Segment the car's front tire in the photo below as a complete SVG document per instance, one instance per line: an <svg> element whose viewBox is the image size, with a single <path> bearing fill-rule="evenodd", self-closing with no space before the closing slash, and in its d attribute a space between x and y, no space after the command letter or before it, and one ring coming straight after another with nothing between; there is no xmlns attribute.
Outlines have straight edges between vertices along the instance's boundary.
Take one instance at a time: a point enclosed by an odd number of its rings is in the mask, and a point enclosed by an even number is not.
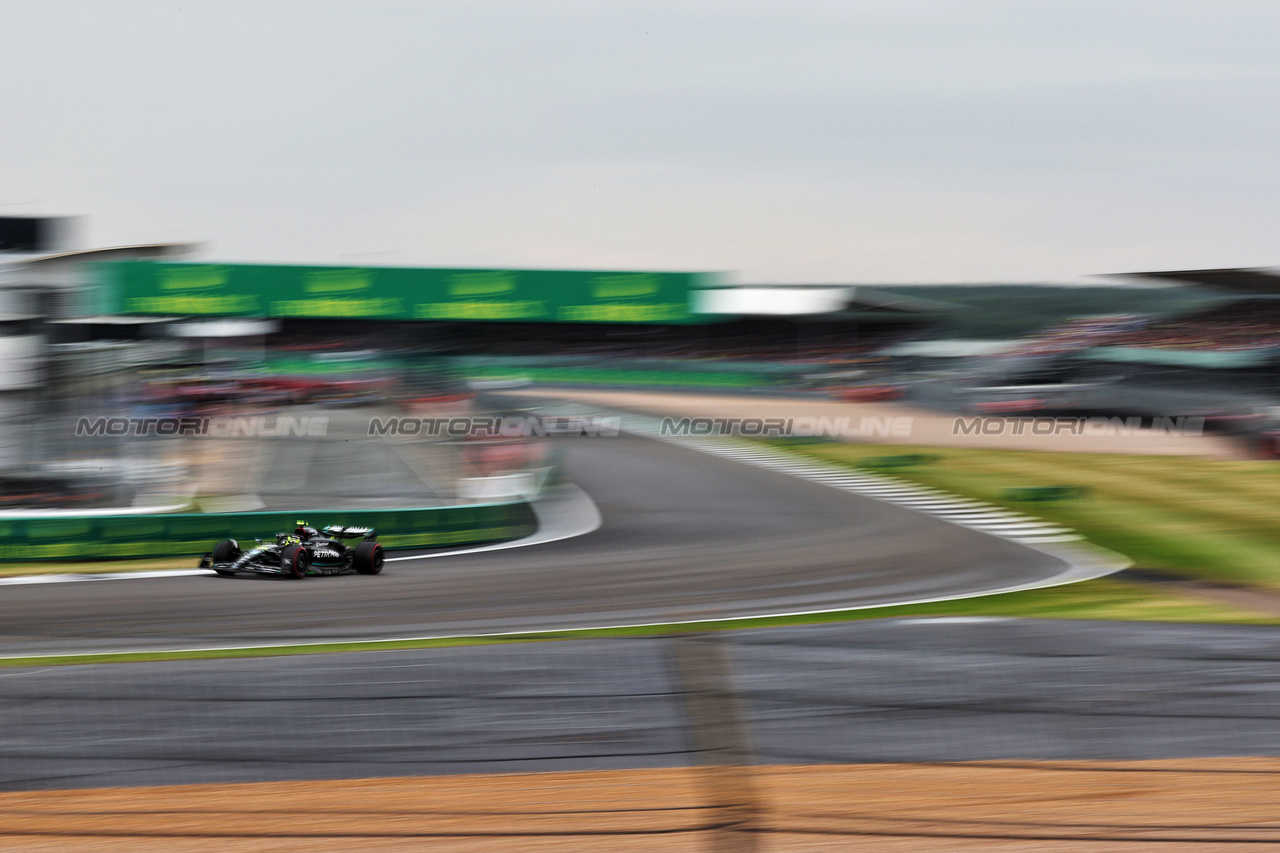
<svg viewBox="0 0 1280 853"><path fill-rule="evenodd" d="M212 560L214 563L227 562L232 562L240 557L241 551L236 541L232 540L224 540L215 545L212 552Z"/></svg>
<svg viewBox="0 0 1280 853"><path fill-rule="evenodd" d="M233 562L241 556L241 550L236 540L225 540L216 544L211 554L211 564L226 563ZM227 577L234 576L235 572L215 568L215 572L220 576Z"/></svg>

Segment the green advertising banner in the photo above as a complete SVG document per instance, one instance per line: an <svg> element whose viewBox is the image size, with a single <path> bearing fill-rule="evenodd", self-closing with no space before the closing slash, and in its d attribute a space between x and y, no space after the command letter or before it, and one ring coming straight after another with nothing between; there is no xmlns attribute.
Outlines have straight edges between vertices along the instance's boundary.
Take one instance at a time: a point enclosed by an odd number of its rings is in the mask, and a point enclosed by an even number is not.
<svg viewBox="0 0 1280 853"><path fill-rule="evenodd" d="M700 286L700 273L445 269L360 267L356 268L228 264L161 263L146 261L117 261L96 265L101 313L330 318L616 323L685 323L693 321L689 308L690 290Z"/></svg>

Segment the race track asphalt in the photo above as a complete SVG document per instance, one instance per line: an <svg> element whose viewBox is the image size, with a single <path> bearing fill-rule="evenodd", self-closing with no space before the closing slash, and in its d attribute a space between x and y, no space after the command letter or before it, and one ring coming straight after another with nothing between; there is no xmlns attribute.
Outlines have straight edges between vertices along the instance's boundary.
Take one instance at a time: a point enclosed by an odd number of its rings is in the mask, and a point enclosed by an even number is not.
<svg viewBox="0 0 1280 853"><path fill-rule="evenodd" d="M1049 578L1066 568L1062 560L1030 548L889 505L791 477L626 434L620 437L564 439L566 476L594 499L604 519L599 529L582 537L526 548L389 564L383 575L305 579L182 577L107 583L52 584L7 587L0 596L0 654L230 645L553 629L729 617L846 607L963 594ZM245 531L246 538L272 531Z"/></svg>

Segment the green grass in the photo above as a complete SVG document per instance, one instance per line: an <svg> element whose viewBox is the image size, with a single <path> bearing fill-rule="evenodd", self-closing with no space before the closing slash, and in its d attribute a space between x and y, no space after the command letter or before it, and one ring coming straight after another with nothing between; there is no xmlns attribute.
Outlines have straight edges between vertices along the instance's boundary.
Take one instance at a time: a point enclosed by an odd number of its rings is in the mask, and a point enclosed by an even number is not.
<svg viewBox="0 0 1280 853"><path fill-rule="evenodd" d="M1096 544L1129 556L1137 566L1186 578L1280 592L1280 464L1267 461L1225 461L1200 458L843 444L776 445L800 454L857 467L886 454L928 453L934 461L884 472L891 476L988 502L1071 527ZM1088 497L1052 502L1020 502L1007 499L1002 493L1011 488L1062 485L1088 487Z"/></svg>
<svg viewBox="0 0 1280 853"><path fill-rule="evenodd" d="M989 616L1043 618L1232 623L1239 624L1280 624L1280 618L1244 609L1159 584L1125 582L1110 577L1063 586L929 604L877 609L875 617L902 616Z"/></svg>

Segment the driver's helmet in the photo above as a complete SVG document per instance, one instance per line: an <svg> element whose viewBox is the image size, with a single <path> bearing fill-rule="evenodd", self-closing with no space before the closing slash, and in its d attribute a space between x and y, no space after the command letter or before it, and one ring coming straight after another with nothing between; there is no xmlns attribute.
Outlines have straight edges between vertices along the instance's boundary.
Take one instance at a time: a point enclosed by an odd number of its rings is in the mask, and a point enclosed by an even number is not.
<svg viewBox="0 0 1280 853"><path fill-rule="evenodd" d="M299 520L293 534L300 539L306 541L318 536L318 532L315 528L308 526L305 521Z"/></svg>

